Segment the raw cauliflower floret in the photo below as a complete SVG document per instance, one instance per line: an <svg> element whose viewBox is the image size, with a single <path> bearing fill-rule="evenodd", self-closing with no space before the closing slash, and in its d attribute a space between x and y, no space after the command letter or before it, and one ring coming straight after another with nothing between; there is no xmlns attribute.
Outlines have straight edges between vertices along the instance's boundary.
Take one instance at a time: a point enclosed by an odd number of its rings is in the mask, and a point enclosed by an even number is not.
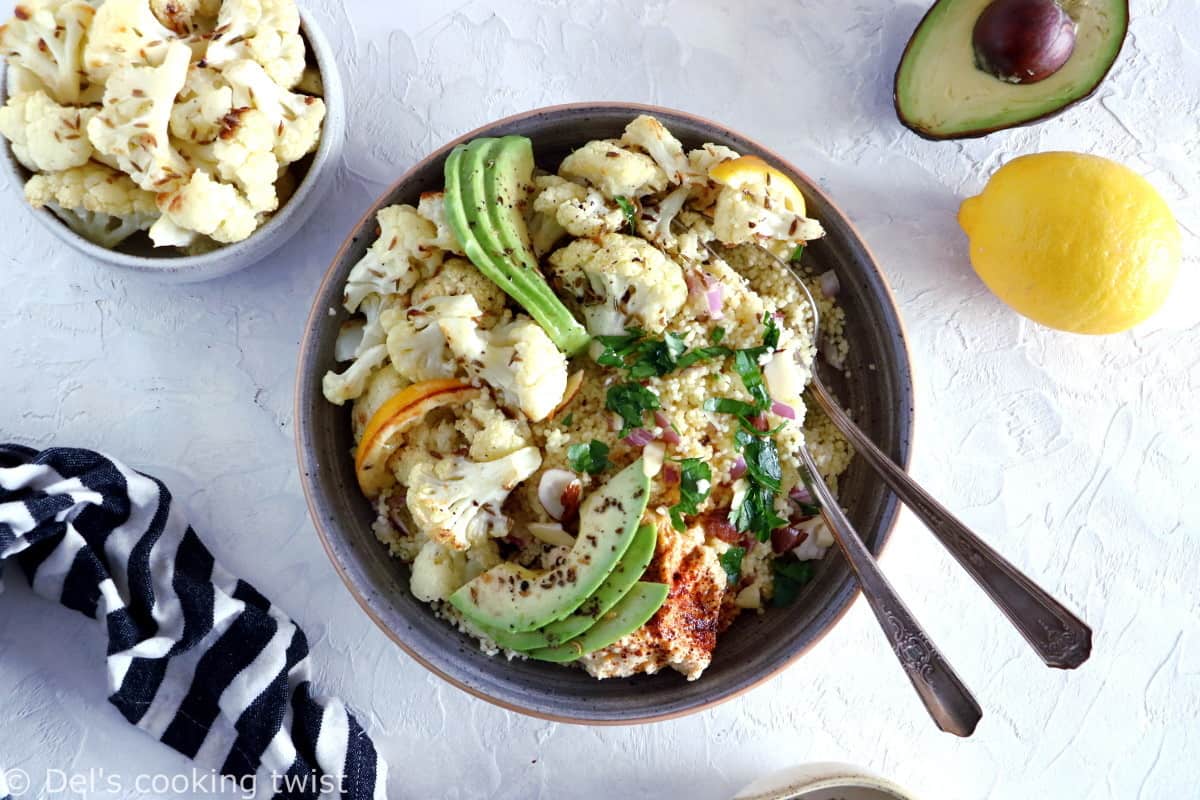
<svg viewBox="0 0 1200 800"><path fill-rule="evenodd" d="M737 183L723 185L717 198L713 221L713 231L720 241L727 244L762 243L769 240L784 241L808 241L822 237L825 232L818 221L806 217L802 197L798 201L777 180L773 186L768 175L763 173L740 174Z"/></svg>
<svg viewBox="0 0 1200 800"><path fill-rule="evenodd" d="M610 206L602 194L594 189L588 188L555 175L537 177L535 182L538 192L533 205L534 211L552 218L565 232L577 237L592 237L619 230L626 222L623 212L615 205Z"/></svg>
<svg viewBox="0 0 1200 800"><path fill-rule="evenodd" d="M190 61L191 51L174 32L163 25L154 14L147 0L105 0L96 11L83 52L83 66L89 78L96 83L105 83L114 73L127 66L156 66L162 64L171 46L181 43L188 51Z"/></svg>
<svg viewBox="0 0 1200 800"><path fill-rule="evenodd" d="M252 59L264 68L272 81L285 89L293 88L301 80L305 65L305 46L299 32L300 20L295 0L225 0L221 3L214 37L208 47L205 58L208 63L219 66L243 59Z"/></svg>
<svg viewBox="0 0 1200 800"><path fill-rule="evenodd" d="M141 189L126 176L104 165L90 162L68 170L35 175L25 184L25 196L34 208L48 207L79 234L104 247L112 249L135 232L148 229L159 215L154 195Z"/></svg>
<svg viewBox="0 0 1200 800"><path fill-rule="evenodd" d="M473 378L484 382L500 393L508 404L521 410L530 421L536 422L546 418L560 403L566 391L568 366L566 358L539 325L527 317L522 316L488 331L480 330L475 321L461 318L439 320L439 324L450 350Z"/></svg>
<svg viewBox="0 0 1200 800"><path fill-rule="evenodd" d="M688 291L681 267L648 242L640 238L619 234L607 234L594 241L580 239L550 255L550 268L561 286L573 295L582 308L587 328L592 335L620 335L628 328L637 327L660 334L687 301Z"/></svg>
<svg viewBox="0 0 1200 800"><path fill-rule="evenodd" d="M492 537L504 536L510 524L500 509L511 491L540 467L541 455L537 447L526 447L494 461L478 462L456 455L417 464L408 474L406 503L416 526L432 540L449 549L463 551Z"/></svg>
<svg viewBox="0 0 1200 800"><path fill-rule="evenodd" d="M0 27L0 53L7 57L9 64L19 67L36 77L55 101L65 104L78 104L87 85L83 67L84 43L96 12L90 4L81 0L66 2L59 0L25 0L15 6L13 19Z"/></svg>
<svg viewBox="0 0 1200 800"><path fill-rule="evenodd" d="M386 331L387 353L395 370L406 379L413 382L451 377L457 373L457 364L439 324L444 321L461 320L472 327L481 315L479 306L471 295L432 297L422 303L405 308L390 308L381 315L382 326Z"/></svg>
<svg viewBox="0 0 1200 800"><path fill-rule="evenodd" d="M254 210L236 188L213 179L206 170L200 169L194 172L189 181L171 193L157 195L159 210L175 225L184 229L194 231L223 243L232 243L244 240L252 234L259 224Z"/></svg>
<svg viewBox="0 0 1200 800"><path fill-rule="evenodd" d="M221 6L221 0L149 0L149 4L157 20L178 35L185 36L194 33L209 33L214 29Z"/></svg>
<svg viewBox="0 0 1200 800"><path fill-rule="evenodd" d="M85 164L92 155L93 148L85 132L86 123L96 113L95 109L61 106L42 91L13 95L0 111L0 133L10 141L14 155L25 167L35 172L49 172L62 171Z"/></svg>
<svg viewBox="0 0 1200 800"><path fill-rule="evenodd" d="M464 255L465 252L455 236L450 226L445 211L444 192L426 192L421 194L417 209L419 214L435 224L438 234L431 244L445 251Z"/></svg>
<svg viewBox="0 0 1200 800"><path fill-rule="evenodd" d="M381 209L376 216L380 230L377 239L350 272L344 290L345 307L353 313L364 298L371 294L387 295L407 293L427 273L436 269L441 263L442 252L429 243L437 236L436 226L410 205L396 205Z"/></svg>
<svg viewBox="0 0 1200 800"><path fill-rule="evenodd" d="M277 128L276 155L281 163L289 164L300 159L317 147L326 110L324 102L320 98L291 92L274 82L261 65L251 60L240 60L227 65L221 72L232 87L234 107L254 107L267 114Z"/></svg>
<svg viewBox="0 0 1200 800"><path fill-rule="evenodd" d="M594 140L567 156L560 165L559 174L567 178L580 178L599 189L607 198L614 199L619 196L634 198L664 190L668 184L667 174L647 155L629 150L612 140Z"/></svg>
<svg viewBox="0 0 1200 800"><path fill-rule="evenodd" d="M622 144L637 147L647 153L664 172L671 183L679 184L683 182L688 172L688 160L684 153L682 145L656 118L646 115L640 115L627 125L620 140Z"/></svg>
<svg viewBox="0 0 1200 800"><path fill-rule="evenodd" d="M470 444L469 455L474 461L492 461L533 444L529 424L522 418L509 416L499 409L489 391L484 393L467 402L463 409L463 413L456 422L456 428Z"/></svg>
<svg viewBox="0 0 1200 800"><path fill-rule="evenodd" d="M439 270L430 277L418 283L411 291L410 304L417 307L436 297L470 295L476 302L480 310L480 322L482 327L491 327L499 321L505 308L507 297L499 286L484 275L470 261L460 258L450 258L444 262Z"/></svg>
<svg viewBox="0 0 1200 800"><path fill-rule="evenodd" d="M87 133L97 151L112 160L142 188L158 193L171 191L186 179L191 170L169 141L168 128L174 99L186 81L191 51L177 40L170 45L160 67L124 66L114 71L106 84L102 110L87 124Z"/></svg>
<svg viewBox="0 0 1200 800"><path fill-rule="evenodd" d="M179 139L201 144L209 143L216 139L222 128L224 118L233 111L233 97L232 90L218 70L194 64L189 69L185 83L171 111L169 127L171 135Z"/></svg>

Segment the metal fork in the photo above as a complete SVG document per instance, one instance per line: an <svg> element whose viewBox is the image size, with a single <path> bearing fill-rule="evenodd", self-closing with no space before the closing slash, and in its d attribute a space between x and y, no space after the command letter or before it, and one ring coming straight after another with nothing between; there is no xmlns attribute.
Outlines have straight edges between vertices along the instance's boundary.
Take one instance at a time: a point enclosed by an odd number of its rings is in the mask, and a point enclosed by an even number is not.
<svg viewBox="0 0 1200 800"><path fill-rule="evenodd" d="M815 363L806 392L903 503L907 504L991 598L1048 666L1072 670L1086 661L1091 652L1091 628L989 546L914 481L906 472L881 451L836 403L821 380ZM903 604L824 483L806 447L801 449L801 458L812 480L812 489L820 501L822 513L909 678L940 729L969 737L981 715L980 707ZM814 343L820 344L819 309L806 283L794 266L762 247L758 248L796 279L809 303ZM705 242L701 242L713 257L723 257ZM677 229L691 230L680 221L674 220Z"/></svg>

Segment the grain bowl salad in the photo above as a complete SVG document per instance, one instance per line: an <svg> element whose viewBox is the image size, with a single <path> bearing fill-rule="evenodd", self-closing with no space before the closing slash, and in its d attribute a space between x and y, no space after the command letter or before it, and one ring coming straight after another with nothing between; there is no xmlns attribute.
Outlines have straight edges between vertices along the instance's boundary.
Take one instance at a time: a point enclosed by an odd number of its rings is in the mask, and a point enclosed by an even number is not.
<svg viewBox="0 0 1200 800"><path fill-rule="evenodd" d="M711 143L688 152L655 117L638 116L618 139L590 141L564 158L555 174L537 169L530 140L514 136L473 140L456 147L446 160L444 190L378 212L378 237L347 277L344 307L354 315L341 329L335 350L342 367L324 376L323 393L332 404L350 404L358 483L378 510L374 531L394 556L411 565L411 591L451 624L478 639L485 652L577 665L599 679L672 669L696 680L710 663L719 635L742 613L790 603L833 541L818 514L795 452L804 441L830 484L847 467L851 451L824 418L807 418L803 392L815 354L807 303L795 278L755 245L798 262L806 242L824 235L793 182L761 160ZM843 355L842 318L827 287L817 295L826 351Z"/></svg>

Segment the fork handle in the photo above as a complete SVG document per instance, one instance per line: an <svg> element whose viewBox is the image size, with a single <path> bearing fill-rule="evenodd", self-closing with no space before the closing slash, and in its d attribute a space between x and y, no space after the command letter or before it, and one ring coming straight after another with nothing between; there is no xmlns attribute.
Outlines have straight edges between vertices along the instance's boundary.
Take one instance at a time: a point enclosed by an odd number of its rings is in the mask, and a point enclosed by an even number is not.
<svg viewBox="0 0 1200 800"><path fill-rule="evenodd" d="M815 374L809 389L818 404L850 442L856 452L866 460L890 488L926 525L959 563L985 591L1047 665L1055 668L1074 669L1086 661L1091 654L1092 632L1086 624L988 545L915 482L909 475L880 450L834 401Z"/></svg>
<svg viewBox="0 0 1200 800"><path fill-rule="evenodd" d="M966 738L973 733L982 713L977 701L928 637L879 568L874 558L848 520L820 475L810 453L803 445L798 451L809 476L809 485L819 501L822 515L831 529L883 631L887 635L896 656L917 693L934 721L941 730Z"/></svg>

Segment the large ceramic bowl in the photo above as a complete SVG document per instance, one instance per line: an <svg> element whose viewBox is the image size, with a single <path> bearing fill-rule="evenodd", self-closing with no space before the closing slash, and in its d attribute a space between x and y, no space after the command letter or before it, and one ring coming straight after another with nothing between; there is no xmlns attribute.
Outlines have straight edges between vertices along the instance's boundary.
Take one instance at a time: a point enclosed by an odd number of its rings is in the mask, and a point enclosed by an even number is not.
<svg viewBox="0 0 1200 800"><path fill-rule="evenodd" d="M334 366L333 347L338 328L347 316L341 306L342 287L349 271L375 238L375 212L394 203L416 203L421 192L443 189L443 160L455 142L451 142L414 166L380 198L349 235L318 290L302 343L296 402L297 440L302 480L316 527L338 572L368 615L414 659L458 687L511 710L560 721L587 723L626 723L658 720L693 712L728 699L764 681L796 660L837 623L855 597L856 586L840 553L832 552L819 564L814 579L790 608L742 616L720 639L712 664L700 679L691 683L674 673L597 681L582 671L551 664L484 656L472 639L455 631L409 592L409 568L391 557L371 532L374 511L358 490L350 454L353 447L349 410L326 403L321 392L321 375ZM834 269L840 279L850 350L847 379L832 381L865 430L897 463L908 464L912 419L912 387L903 332L890 292L869 251L841 212L807 176L764 147L717 124L669 109L621 104L582 104L547 108L507 118L465 135L462 139L513 134L531 137L539 165L552 169L569 150L595 138L618 137L626 124L639 113L653 113L689 148L709 141L762 157L793 177L809 201L809 213L823 223L828 235L806 249L806 259L820 270ZM895 521L898 506L857 459L839 485L850 518L873 551L880 551Z"/></svg>
<svg viewBox="0 0 1200 800"><path fill-rule="evenodd" d="M302 9L300 13L302 34L307 42L309 56L321 73L326 111L321 140L316 151L294 165L300 180L293 195L258 229L244 241L224 246L209 253L191 256L166 255L152 247L148 239L141 244L124 244L117 250L105 249L74 232L48 209L27 209L53 236L91 260L163 281L183 283L205 281L226 275L258 263L288 241L316 209L334 176L344 137L345 103L340 76L332 47L310 15ZM8 143L0 137L0 167L15 191L20 192L31 173L15 159ZM0 60L0 106L7 100L4 64Z"/></svg>

